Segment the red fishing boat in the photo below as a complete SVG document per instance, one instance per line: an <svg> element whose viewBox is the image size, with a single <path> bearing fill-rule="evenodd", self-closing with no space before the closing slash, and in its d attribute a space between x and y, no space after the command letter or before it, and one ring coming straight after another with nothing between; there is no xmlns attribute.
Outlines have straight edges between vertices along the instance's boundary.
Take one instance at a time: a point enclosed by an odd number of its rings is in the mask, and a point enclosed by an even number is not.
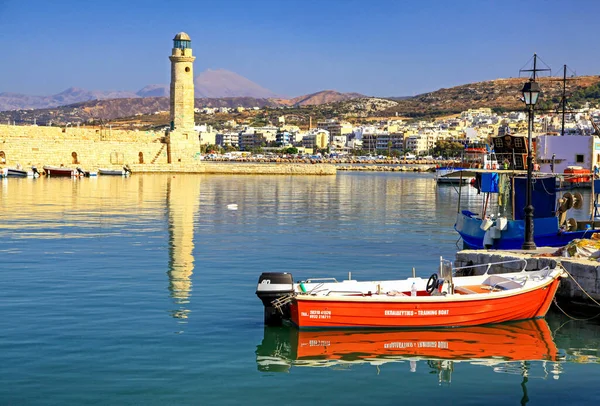
<svg viewBox="0 0 600 406"><path fill-rule="evenodd" d="M77 176L78 173L76 169L63 167L44 166L43 169L47 176L56 177L68 177Z"/></svg>
<svg viewBox="0 0 600 406"><path fill-rule="evenodd" d="M490 275L489 270L495 265L503 265L514 261L486 264L488 270L481 275L471 276L454 276L455 271L448 262L442 260L439 276L436 272L427 280L417 277L400 280L360 282L352 279L337 282L334 278L308 280L294 283L290 273L263 273L259 279L257 294L265 306L265 323L271 325L281 324L282 320L288 320L300 328L423 328L472 326L544 317L555 295L560 279L566 274L560 268L525 271L526 261L521 271Z"/></svg>
<svg viewBox="0 0 600 406"><path fill-rule="evenodd" d="M538 360L542 361L557 361L558 351L548 325L544 319L536 319L488 326L465 327L452 329L400 330L339 330L309 331L290 328L266 328L263 341L257 350L257 362L262 370L275 370L291 366L333 366L341 363L388 362L414 360L493 361L497 362Z"/></svg>

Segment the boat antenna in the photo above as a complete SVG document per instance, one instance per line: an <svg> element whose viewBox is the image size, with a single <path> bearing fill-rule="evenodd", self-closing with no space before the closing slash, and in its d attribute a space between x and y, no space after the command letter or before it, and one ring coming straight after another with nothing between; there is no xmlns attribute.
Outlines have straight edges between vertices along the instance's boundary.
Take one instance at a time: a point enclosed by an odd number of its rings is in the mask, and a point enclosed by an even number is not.
<svg viewBox="0 0 600 406"><path fill-rule="evenodd" d="M549 66L538 57L536 53L534 53L533 58L533 65L532 69L523 69L523 68L519 70L519 76L520 78L522 73L531 72L531 75L530 80L535 81L538 76L538 72L551 72L551 70ZM538 68L537 66L537 62L538 58L546 67L547 68Z"/></svg>
<svg viewBox="0 0 600 406"><path fill-rule="evenodd" d="M549 66L538 57L536 53L534 53L533 58L533 65L531 69L525 69L521 68L519 71L519 76L520 78L523 73L531 73L530 80L531 82L535 82L537 77L538 77L540 72L551 72L551 70ZM537 64L538 60L539 59L542 64L546 66L545 68L538 68Z"/></svg>
<svg viewBox="0 0 600 406"><path fill-rule="evenodd" d="M568 80L574 80L575 72L569 69L566 63L563 67L563 72L562 79L560 79L562 83L562 91L560 103L561 123L561 136L565 135L565 126L567 106L566 88L566 84ZM567 78L567 68L572 72L571 78Z"/></svg>

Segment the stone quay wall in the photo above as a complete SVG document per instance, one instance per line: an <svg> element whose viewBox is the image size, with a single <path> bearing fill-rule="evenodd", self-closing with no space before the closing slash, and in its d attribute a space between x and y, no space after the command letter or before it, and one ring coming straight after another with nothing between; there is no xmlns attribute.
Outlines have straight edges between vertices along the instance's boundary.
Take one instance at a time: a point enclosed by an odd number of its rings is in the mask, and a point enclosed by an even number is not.
<svg viewBox="0 0 600 406"><path fill-rule="evenodd" d="M548 265L553 270L559 263L573 276L562 279L557 292L557 298L573 303L591 304L593 303L579 287L577 283L596 301L600 301L600 262L574 258L554 257L545 257L535 256L541 252L532 255L521 251L468 250L463 250L456 253L455 267L461 267L520 259L525 259L527 263L526 270L533 270L542 269ZM519 262L495 266L489 271L493 273L517 272L522 269L523 263ZM485 272L486 267L478 266L471 268L475 274L481 274ZM457 270L457 274L466 273Z"/></svg>
<svg viewBox="0 0 600 406"><path fill-rule="evenodd" d="M151 163L167 164L167 147L163 140L165 134L153 132L112 130L108 128L63 127L31 126L20 126L0 125L0 156L4 156L6 166L14 167L18 163L25 167L36 166L40 168L45 165L59 166L63 165L67 167L79 166L87 170L95 170L99 167L121 166L127 164Z"/></svg>

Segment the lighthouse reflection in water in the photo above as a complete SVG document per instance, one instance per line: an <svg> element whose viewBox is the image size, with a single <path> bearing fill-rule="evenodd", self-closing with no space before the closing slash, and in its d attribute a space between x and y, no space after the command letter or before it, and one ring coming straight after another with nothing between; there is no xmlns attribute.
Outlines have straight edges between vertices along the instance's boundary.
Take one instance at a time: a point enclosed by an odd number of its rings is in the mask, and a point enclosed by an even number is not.
<svg viewBox="0 0 600 406"><path fill-rule="evenodd" d="M434 330L353 330L311 331L299 330L293 327L265 327L263 342L257 346L256 359L258 370L264 372L290 372L297 367L329 367L333 369L352 368L359 364L375 365L378 374L387 363L405 363L412 373L424 367L437 374L439 383L451 383L453 371L461 362L489 366L496 372L518 374L524 377L553 377L558 380L560 372L560 356L547 323L544 318L497 325ZM542 361L539 369L533 370L530 361Z"/></svg>

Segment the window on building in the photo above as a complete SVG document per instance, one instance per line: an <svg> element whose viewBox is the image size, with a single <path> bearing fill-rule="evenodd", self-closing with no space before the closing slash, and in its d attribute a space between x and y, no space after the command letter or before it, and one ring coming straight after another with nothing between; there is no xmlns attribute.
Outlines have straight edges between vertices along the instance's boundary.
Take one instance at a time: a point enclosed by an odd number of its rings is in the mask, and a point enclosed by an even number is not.
<svg viewBox="0 0 600 406"><path fill-rule="evenodd" d="M584 155L582 154L576 154L575 161L576 159L576 163L584 163Z"/></svg>

